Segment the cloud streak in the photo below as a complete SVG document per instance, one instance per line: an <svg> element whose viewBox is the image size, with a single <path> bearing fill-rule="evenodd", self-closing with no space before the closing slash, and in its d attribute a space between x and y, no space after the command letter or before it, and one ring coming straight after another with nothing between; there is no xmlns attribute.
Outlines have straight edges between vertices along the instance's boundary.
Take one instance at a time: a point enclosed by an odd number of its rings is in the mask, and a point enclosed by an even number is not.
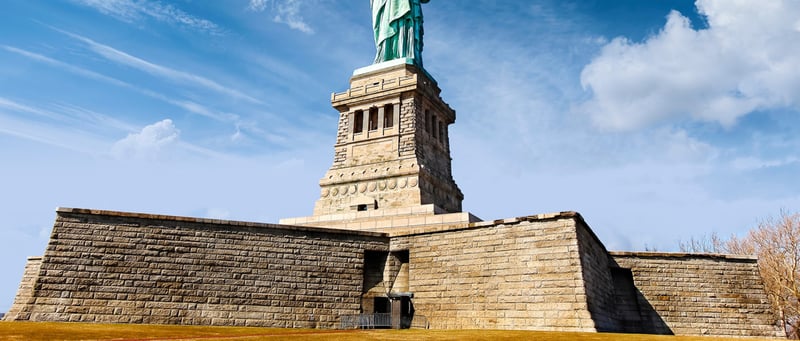
<svg viewBox="0 0 800 341"><path fill-rule="evenodd" d="M88 45L90 50L111 61L135 68L141 71L175 82L197 86L238 99L245 100L252 103L263 104L263 102L238 90L227 87L207 78L187 72L177 70L150 62L116 49L110 46L95 42L95 41L86 37L62 30L55 29L65 34Z"/></svg>
<svg viewBox="0 0 800 341"><path fill-rule="evenodd" d="M759 110L800 110L800 68L796 67L796 56L800 54L800 25L796 15L800 12L800 3L793 1L754 2L717 0L699 0L696 4L698 11L707 18L709 28L700 30L692 28L688 19L676 11L670 13L662 30L642 43L632 42L622 37L616 38L604 47L600 53L581 73L581 84L593 97L582 105L581 110L592 118L597 126L612 130L634 130L664 121L676 121L686 119L717 123L725 127L732 127L739 118Z"/></svg>
<svg viewBox="0 0 800 341"><path fill-rule="evenodd" d="M84 77L97 80L121 87L127 88L149 97L157 99L183 109L189 112L219 121L224 122L228 122L238 120L236 115L220 113L192 101L174 99L159 93L133 85L129 83L89 70L79 67L45 56L25 50L10 46L0 45L3 49L23 56L61 69Z"/></svg>
<svg viewBox="0 0 800 341"><path fill-rule="evenodd" d="M232 123L241 129L243 134L246 131L255 135L271 144L286 146L297 142L295 138L289 138L288 132L292 132L290 136L307 136L300 141L312 141L319 140L319 136L304 129L298 129L288 124L284 120L277 118L271 122L270 129L266 130L260 128L255 124L249 121L245 121L237 114L215 110L195 101L183 98L173 98L162 93L140 87L115 78L111 77L36 53L10 46L0 45L2 49L57 68L85 77L132 90L145 96L156 99L191 113L221 122ZM179 70L171 75L191 79L188 74L182 74ZM208 154L213 152L206 150L199 150L195 152ZM158 69L159 66L152 64L156 70L167 70L166 73L170 73L169 69ZM265 116L264 112L258 113ZM279 125L282 129L276 129Z"/></svg>
<svg viewBox="0 0 800 341"><path fill-rule="evenodd" d="M224 32L218 25L210 21L187 13L173 5L163 4L157 1L107 0L73 0L73 2L81 5L90 7L104 14L125 22L132 23L149 18L157 21L191 29L213 35L220 35Z"/></svg>
<svg viewBox="0 0 800 341"><path fill-rule="evenodd" d="M100 147L104 144L101 139L90 132L82 129L80 124L70 124L66 126L63 122L64 118L57 114L46 110L16 103L7 99L0 99L0 133L62 149L95 155L103 153ZM26 113L53 119L49 121L41 121L33 120L29 117L19 115L19 113Z"/></svg>
<svg viewBox="0 0 800 341"><path fill-rule="evenodd" d="M70 126L83 127L94 127L97 131L118 130L130 131L133 130L133 126L127 123L106 115L73 105L63 104L59 104L53 105L54 109L50 110L34 107L24 104L2 97L0 97L0 109L4 109L8 112L31 114L37 117L53 121ZM34 120L31 116L25 115L28 121Z"/></svg>

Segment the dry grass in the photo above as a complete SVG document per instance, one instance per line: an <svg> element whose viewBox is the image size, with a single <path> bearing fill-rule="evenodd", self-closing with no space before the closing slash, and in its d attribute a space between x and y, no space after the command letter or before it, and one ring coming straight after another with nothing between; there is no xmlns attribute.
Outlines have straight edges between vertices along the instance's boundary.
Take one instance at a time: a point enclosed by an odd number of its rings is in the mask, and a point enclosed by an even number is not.
<svg viewBox="0 0 800 341"><path fill-rule="evenodd" d="M477 330L453 330L449 331L431 330L355 330L351 331L329 330L256 328L240 327L174 326L152 325L24 322L0 322L0 340L23 340L27 341L50 340L114 340L118 341L149 340L343 340L395 340L399 341L422 340L541 340L546 341L577 340L592 340L601 341L614 340L637 341L677 341L742 340L720 338L663 336L624 334L515 331Z"/></svg>

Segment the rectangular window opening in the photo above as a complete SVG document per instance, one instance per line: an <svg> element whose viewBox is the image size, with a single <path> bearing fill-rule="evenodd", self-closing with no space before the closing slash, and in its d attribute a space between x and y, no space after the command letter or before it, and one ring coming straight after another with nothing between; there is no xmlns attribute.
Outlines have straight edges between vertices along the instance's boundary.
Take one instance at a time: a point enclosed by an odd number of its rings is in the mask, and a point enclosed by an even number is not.
<svg viewBox="0 0 800 341"><path fill-rule="evenodd" d="M379 129L378 128L378 109L376 108L370 108L369 113L369 128L368 128L370 131Z"/></svg>
<svg viewBox="0 0 800 341"><path fill-rule="evenodd" d="M393 109L393 105L391 104L387 104L384 108L384 128L389 128L393 127L394 115Z"/></svg>
<svg viewBox="0 0 800 341"><path fill-rule="evenodd" d="M359 110L358 110L354 112L353 133L358 134L356 133L361 133L363 129L363 111Z"/></svg>

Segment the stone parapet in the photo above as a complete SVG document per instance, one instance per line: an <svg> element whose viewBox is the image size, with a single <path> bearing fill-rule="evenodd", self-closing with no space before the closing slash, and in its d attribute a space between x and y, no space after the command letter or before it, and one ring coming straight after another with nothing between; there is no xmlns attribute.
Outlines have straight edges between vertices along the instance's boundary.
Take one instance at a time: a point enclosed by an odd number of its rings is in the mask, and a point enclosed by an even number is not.
<svg viewBox="0 0 800 341"><path fill-rule="evenodd" d="M548 219L538 220L531 217L473 223L447 228L410 231L404 235L393 235L391 243L391 250L410 250L409 290L414 293L414 310L427 317L431 327L437 329L511 329L585 331L595 331L595 326L587 307L586 294L582 284L575 220L571 217L555 216Z"/></svg>
<svg viewBox="0 0 800 341"><path fill-rule="evenodd" d="M614 257L625 258L623 257L649 259L655 259L659 258L664 259L682 260L700 259L717 260L734 262L753 263L757 263L758 257L751 255L723 254L724 253L698 253L676 252L663 252L641 251L610 251L609 254Z"/></svg>
<svg viewBox="0 0 800 341"><path fill-rule="evenodd" d="M776 327L754 257L717 254L630 252L609 252L577 212L559 212L480 222L469 213L443 214L435 205L410 208L286 219L284 223L312 225L296 226L109 211L59 208L51 239L43 258L30 257L19 291L6 320L259 326L276 327L335 328L341 316L373 311L382 298L405 302L434 329L508 329L627 332L688 335L780 337L783 331ZM377 221L407 216L407 225L372 231L356 231L326 227L345 221ZM440 222L427 222L430 217L444 219Z"/></svg>
<svg viewBox="0 0 800 341"><path fill-rule="evenodd" d="M21 306L15 320L125 323L330 328L337 326L340 315L359 313L363 286L363 261L365 250L388 250L388 236L378 233L157 215L77 209L59 209L49 245L43 258L31 299Z"/></svg>
<svg viewBox="0 0 800 341"><path fill-rule="evenodd" d="M775 325L776 320L770 309L770 304L761 280L756 258L749 256L713 254L647 252L610 252L611 257L619 267L630 269L636 290L635 295L641 309L638 324L649 325L660 333L682 335L703 335L749 337L785 337L782 330Z"/></svg>

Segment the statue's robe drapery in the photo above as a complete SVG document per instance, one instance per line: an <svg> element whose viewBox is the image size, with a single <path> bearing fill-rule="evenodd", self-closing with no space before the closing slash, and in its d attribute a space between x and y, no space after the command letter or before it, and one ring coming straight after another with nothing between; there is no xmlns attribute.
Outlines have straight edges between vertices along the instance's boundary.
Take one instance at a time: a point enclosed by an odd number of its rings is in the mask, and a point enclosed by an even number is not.
<svg viewBox="0 0 800 341"><path fill-rule="evenodd" d="M378 63L401 58L412 58L417 65L422 65L421 51L423 46L422 39L423 32L422 23L422 12L420 3L425 3L429 0L371 0L374 35L377 51L374 63Z"/></svg>

